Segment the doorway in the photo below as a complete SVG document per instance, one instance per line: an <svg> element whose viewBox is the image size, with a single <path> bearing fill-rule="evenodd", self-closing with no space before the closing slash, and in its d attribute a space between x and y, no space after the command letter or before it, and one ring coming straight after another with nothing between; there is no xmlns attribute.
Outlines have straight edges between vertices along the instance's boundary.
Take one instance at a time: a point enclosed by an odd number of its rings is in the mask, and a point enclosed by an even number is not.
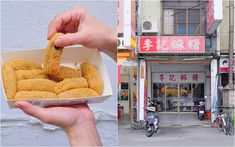
<svg viewBox="0 0 235 147"><path fill-rule="evenodd" d="M158 111L161 112L196 112L197 110L197 104L198 106L200 100L204 100L204 83L153 83L152 86L152 97L153 99L157 99L158 103Z"/></svg>

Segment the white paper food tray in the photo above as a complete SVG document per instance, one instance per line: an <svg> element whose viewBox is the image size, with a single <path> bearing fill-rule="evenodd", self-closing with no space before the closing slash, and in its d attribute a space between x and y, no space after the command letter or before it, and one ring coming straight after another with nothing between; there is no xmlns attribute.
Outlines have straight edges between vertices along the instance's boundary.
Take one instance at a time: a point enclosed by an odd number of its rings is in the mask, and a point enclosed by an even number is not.
<svg viewBox="0 0 235 147"><path fill-rule="evenodd" d="M68 48L64 48L61 60L61 65L69 66L75 68L75 67L74 63L78 63L78 66L80 63L87 62L93 64L99 72L104 83L104 87L102 96L93 97L75 98L53 98L32 100L28 99L23 99L30 101L32 104L37 105L43 107L55 105L69 105L81 103L99 103L105 101L108 97L112 96L112 90L108 73L106 68L101 57L100 52L96 49L90 49L83 47L66 47ZM45 49L33 49L35 50L30 50L3 52L0 54L2 55L1 66L3 65L5 60L6 61L11 59L22 58L28 58L43 64L44 59L44 55ZM3 88L5 100L6 100L10 108L14 108L14 103L19 100L8 100L5 94L5 90L3 85Z"/></svg>

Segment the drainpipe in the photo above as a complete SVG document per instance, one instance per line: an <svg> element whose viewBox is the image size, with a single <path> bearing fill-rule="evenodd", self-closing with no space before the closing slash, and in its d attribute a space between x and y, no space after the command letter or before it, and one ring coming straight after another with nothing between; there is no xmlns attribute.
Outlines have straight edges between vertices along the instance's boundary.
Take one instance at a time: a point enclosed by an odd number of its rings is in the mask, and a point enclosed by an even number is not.
<svg viewBox="0 0 235 147"><path fill-rule="evenodd" d="M234 0L230 0L229 3L229 78L228 87L230 90L233 86L233 57L234 41Z"/></svg>

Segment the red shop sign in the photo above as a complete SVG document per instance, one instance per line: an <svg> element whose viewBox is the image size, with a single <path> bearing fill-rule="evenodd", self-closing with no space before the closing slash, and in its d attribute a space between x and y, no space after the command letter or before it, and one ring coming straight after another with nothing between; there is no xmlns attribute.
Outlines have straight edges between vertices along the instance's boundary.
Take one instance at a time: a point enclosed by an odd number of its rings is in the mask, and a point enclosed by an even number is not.
<svg viewBox="0 0 235 147"><path fill-rule="evenodd" d="M163 36L159 37L147 36L141 36L140 39L140 53L204 53L205 51L205 37L203 36Z"/></svg>

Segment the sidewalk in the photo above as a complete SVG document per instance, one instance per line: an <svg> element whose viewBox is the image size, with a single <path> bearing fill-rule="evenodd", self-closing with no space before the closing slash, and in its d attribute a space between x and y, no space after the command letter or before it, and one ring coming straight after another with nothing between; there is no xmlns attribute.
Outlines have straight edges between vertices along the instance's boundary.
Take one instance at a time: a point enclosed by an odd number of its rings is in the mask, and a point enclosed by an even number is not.
<svg viewBox="0 0 235 147"><path fill-rule="evenodd" d="M211 125L210 120L204 120L202 121L197 118L197 113L182 113L171 114L161 113L159 114L160 118L160 125L158 126L162 127L179 126L197 126L210 127ZM126 114L124 115L122 115L118 123L120 129L121 128L130 128L130 116Z"/></svg>
<svg viewBox="0 0 235 147"><path fill-rule="evenodd" d="M220 147L229 146L234 147L234 135L230 136L231 135L226 135L218 130L218 128L214 127L210 127L211 122L207 120L201 121L197 119L197 114L168 114L160 114L160 126L158 132L154 133L152 137L146 137L146 130L141 129L139 130L132 129L130 125L130 119L129 115L123 115L118 123L118 142L119 146L177 146L181 147L186 146L222 146Z"/></svg>

